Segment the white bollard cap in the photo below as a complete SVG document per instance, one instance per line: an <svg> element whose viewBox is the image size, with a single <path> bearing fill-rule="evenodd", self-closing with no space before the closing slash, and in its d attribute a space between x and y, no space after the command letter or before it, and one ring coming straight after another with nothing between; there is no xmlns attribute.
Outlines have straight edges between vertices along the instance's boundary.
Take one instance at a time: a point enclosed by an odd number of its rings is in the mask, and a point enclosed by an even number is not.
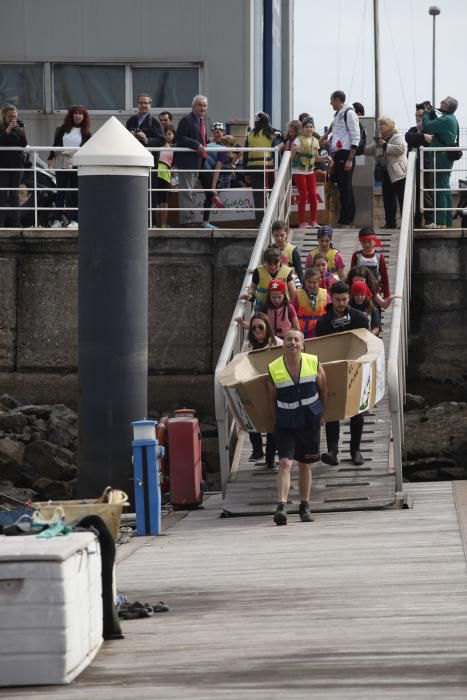
<svg viewBox="0 0 467 700"><path fill-rule="evenodd" d="M80 148L73 156L73 165L78 166L78 175L139 175L147 177L149 170L154 164L153 156L125 127L116 117L112 116L104 123L85 145Z"/></svg>

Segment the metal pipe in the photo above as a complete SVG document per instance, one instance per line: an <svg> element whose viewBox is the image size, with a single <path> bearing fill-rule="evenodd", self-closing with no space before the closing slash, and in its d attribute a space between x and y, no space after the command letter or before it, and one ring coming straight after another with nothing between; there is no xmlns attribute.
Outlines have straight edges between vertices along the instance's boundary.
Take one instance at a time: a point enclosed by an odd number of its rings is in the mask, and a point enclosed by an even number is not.
<svg viewBox="0 0 467 700"><path fill-rule="evenodd" d="M373 0L373 13L374 35L374 67L375 89L375 120L377 121L381 114L380 89L380 62L379 39L379 9L378 0Z"/></svg>
<svg viewBox="0 0 467 700"><path fill-rule="evenodd" d="M432 52L432 105L435 106L436 102L436 88L435 90L436 84L436 16L440 14L441 10L436 6L431 6L428 11L433 18L433 29Z"/></svg>

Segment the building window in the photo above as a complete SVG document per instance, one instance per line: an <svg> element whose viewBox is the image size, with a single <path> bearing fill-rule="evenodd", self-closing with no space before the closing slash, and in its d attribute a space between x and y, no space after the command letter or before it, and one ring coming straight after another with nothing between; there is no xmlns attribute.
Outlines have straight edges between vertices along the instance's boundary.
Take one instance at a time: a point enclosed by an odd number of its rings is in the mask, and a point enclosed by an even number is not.
<svg viewBox="0 0 467 700"><path fill-rule="evenodd" d="M199 67L176 67L172 66L160 67L146 67L132 66L133 105L136 105L136 99L139 94L146 93L152 96L152 109L159 109L163 108L174 109L180 108L185 109L191 107L193 96L200 92L199 79Z"/></svg>
<svg viewBox="0 0 467 700"><path fill-rule="evenodd" d="M0 64L0 104L12 103L20 109L27 110L37 110L42 111L44 108L44 69L43 64L28 64Z"/></svg>
<svg viewBox="0 0 467 700"><path fill-rule="evenodd" d="M54 64L53 69L53 110L64 110L74 104L82 104L89 110L100 111L120 111L125 109L125 67L112 65L70 64Z"/></svg>

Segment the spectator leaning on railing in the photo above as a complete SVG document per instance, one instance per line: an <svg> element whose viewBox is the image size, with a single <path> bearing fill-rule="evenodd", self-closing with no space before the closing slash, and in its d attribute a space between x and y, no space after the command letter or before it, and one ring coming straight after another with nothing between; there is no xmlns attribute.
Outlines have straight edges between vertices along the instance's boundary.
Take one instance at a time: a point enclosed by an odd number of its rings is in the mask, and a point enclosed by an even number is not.
<svg viewBox="0 0 467 700"><path fill-rule="evenodd" d="M455 145L458 140L459 127L454 113L458 106L458 101L454 98L450 96L440 101L440 108L441 116L437 117L435 109L428 102L424 102L424 109L420 111L422 118L422 127L424 133L433 135L431 147L450 147ZM435 177L436 196L435 207L435 222L438 228L452 227L452 200L450 188L450 179L453 162L448 152L432 152L431 164L436 168ZM438 172L439 168L445 172Z"/></svg>
<svg viewBox="0 0 467 700"><path fill-rule="evenodd" d="M0 208L8 205L17 208L8 213L6 209L0 209L0 228L4 228L7 213L10 219L10 227L20 227L19 190L24 164L24 152L19 150L1 150L5 148L25 147L27 143L23 122L19 121L16 105L7 103L2 107L1 114L0 133L0 188L5 188L0 190Z"/></svg>

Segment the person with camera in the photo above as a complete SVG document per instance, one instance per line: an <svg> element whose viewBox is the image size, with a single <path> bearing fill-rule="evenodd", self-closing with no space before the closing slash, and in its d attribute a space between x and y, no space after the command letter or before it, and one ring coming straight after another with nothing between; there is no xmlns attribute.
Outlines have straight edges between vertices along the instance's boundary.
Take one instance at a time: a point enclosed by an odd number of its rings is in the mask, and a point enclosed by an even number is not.
<svg viewBox="0 0 467 700"><path fill-rule="evenodd" d="M405 140L407 144L408 152L415 150L417 155L416 176L416 192L415 203L414 228L420 228L422 224L422 213L420 209L420 147L425 147L430 145L432 141L432 135L423 133L422 128L422 121L423 105L417 104L415 115L416 125L410 128L405 134ZM434 222L433 199L433 173L429 172L431 166L429 160L429 153L425 152L423 158L424 167L423 186L424 190L423 199L424 206L423 219L425 228L437 228Z"/></svg>
<svg viewBox="0 0 467 700"><path fill-rule="evenodd" d="M433 135L431 147L451 147L458 144L459 136L459 125L454 114L458 106L458 101L451 95L441 100L439 109L435 110L428 100L417 105L417 114L421 115L423 133ZM462 152L432 151L429 155L430 168L434 168L435 192L435 220L436 228L442 228L451 227L453 218L452 209L452 200L450 188L450 180L453 163ZM439 111L440 117L435 113Z"/></svg>
<svg viewBox="0 0 467 700"><path fill-rule="evenodd" d="M28 146L23 122L19 120L16 105L6 103L1 109L0 132L0 228L4 227L7 214L10 220L11 227L19 228L21 219L20 211L19 190L24 168L24 152L15 148ZM9 211L5 208L8 204L15 209ZM11 148L12 150L3 150L3 148Z"/></svg>
<svg viewBox="0 0 467 700"><path fill-rule="evenodd" d="M137 113L128 119L126 123L126 127L143 146L151 148L161 147L165 145L166 141L165 135L161 126L156 117L151 114L152 99L150 95L143 93L137 96ZM151 195L152 221L154 226L156 226L156 209L158 205L158 196L156 178L157 180L157 169L159 158L159 152L153 152L155 170L151 168Z"/></svg>
<svg viewBox="0 0 467 700"><path fill-rule="evenodd" d="M369 330L369 318L367 314L350 306L349 286L339 280L330 288L331 302L327 308L326 314L319 319L316 326L315 337L325 336L335 333L363 328ZM326 422L325 428L328 453L321 454L321 462L334 466L339 465L338 454L340 431L340 425L339 421ZM352 463L357 466L361 465L365 462L360 451L360 446L364 422L364 413L353 416L350 420L350 451Z"/></svg>

